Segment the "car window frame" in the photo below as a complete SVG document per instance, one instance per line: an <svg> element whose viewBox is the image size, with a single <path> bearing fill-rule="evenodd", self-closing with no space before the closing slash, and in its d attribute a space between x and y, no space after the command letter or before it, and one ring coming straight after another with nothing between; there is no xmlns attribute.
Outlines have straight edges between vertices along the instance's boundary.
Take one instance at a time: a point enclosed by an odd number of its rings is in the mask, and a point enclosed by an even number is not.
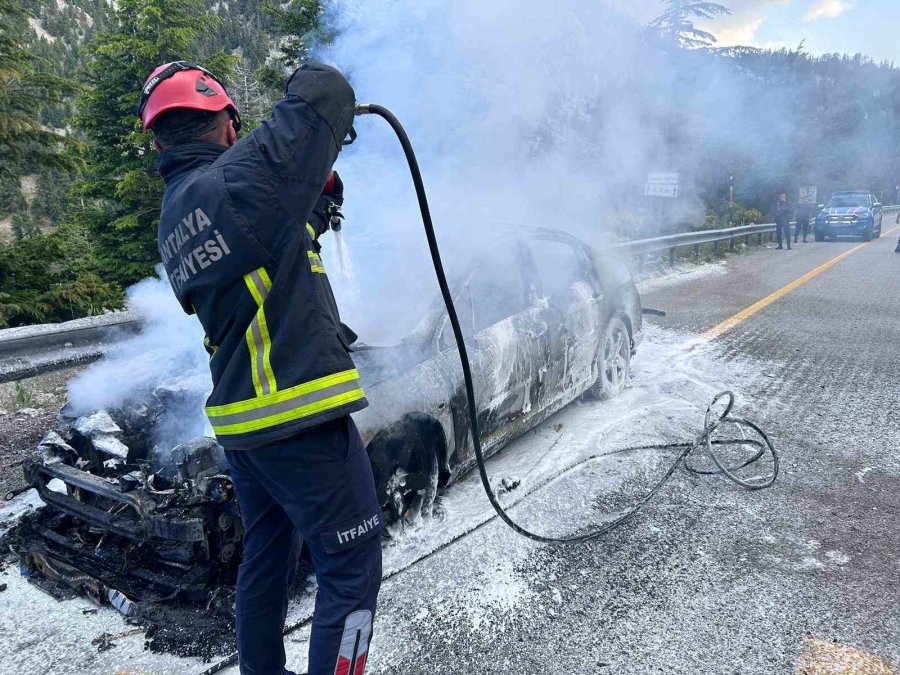
<svg viewBox="0 0 900 675"><path fill-rule="evenodd" d="M583 281L589 283L596 288L602 288L601 281L591 257L580 242L548 237L536 237L531 241L542 241L567 246L574 252L580 271L583 275ZM535 261L536 288L540 299L548 301L550 297L546 292L543 279L540 268ZM529 249L532 256L536 256L536 251Z"/></svg>
<svg viewBox="0 0 900 675"><path fill-rule="evenodd" d="M491 326L524 312L529 311L538 305L540 298L534 280L539 278L532 250L520 239L515 238L506 240L511 242L520 261L518 278L523 292L523 297L526 303L523 307L502 319L476 331L473 320L473 331L470 337L474 337ZM441 346L444 331L452 328L449 324L449 315L445 309L432 337L432 354L438 354L456 347L455 340L445 348ZM455 304L463 295L463 290L469 288L470 282L482 263L487 260L485 256L480 256L470 264L464 281L457 285L457 289L453 294ZM474 307L474 301L469 293L470 302Z"/></svg>

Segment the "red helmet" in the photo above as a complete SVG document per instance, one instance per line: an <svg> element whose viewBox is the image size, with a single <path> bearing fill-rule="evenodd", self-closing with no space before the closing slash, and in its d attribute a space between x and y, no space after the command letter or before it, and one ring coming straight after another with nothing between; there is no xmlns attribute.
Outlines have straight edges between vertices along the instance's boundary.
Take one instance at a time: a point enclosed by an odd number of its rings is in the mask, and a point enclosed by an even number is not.
<svg viewBox="0 0 900 675"><path fill-rule="evenodd" d="M159 66L153 71L144 83L137 113L143 124L144 131L151 129L160 115L172 109L183 108L213 112L229 109L233 115L236 131L240 131L240 117L237 109L222 83L211 73L202 67L183 61L177 61Z"/></svg>

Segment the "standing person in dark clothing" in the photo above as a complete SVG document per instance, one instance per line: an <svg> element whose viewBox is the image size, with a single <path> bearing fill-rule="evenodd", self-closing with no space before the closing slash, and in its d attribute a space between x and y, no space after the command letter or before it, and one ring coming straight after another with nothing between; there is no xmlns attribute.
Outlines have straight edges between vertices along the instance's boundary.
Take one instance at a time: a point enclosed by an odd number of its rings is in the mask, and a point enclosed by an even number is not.
<svg viewBox="0 0 900 675"><path fill-rule="evenodd" d="M240 115L218 78L195 64L176 62L159 66L144 83L139 112L145 130L153 130L159 170L166 184L158 233L159 250L172 287L185 312L196 314L205 331L213 389L205 410L229 464L243 523L243 556L236 583L236 629L241 675L287 675L282 633L302 536L310 551L318 583L309 647L309 675L364 675L382 569L381 547L382 515L367 450L349 414L368 405L349 348L356 336L341 321L320 255L320 240L343 201L343 184L331 170L354 119L355 93L337 70L315 62L302 65L288 80L284 98L258 127L239 140Z"/></svg>
<svg viewBox="0 0 900 675"><path fill-rule="evenodd" d="M797 205L796 214L796 228L794 234L794 243L798 243L798 238L802 235L802 242L807 243L811 211L811 204L807 203L801 203Z"/></svg>
<svg viewBox="0 0 900 675"><path fill-rule="evenodd" d="M791 250L791 237L790 224L792 208L787 198L787 194L783 192L780 194L774 210L775 215L776 233L778 244L777 249L783 249L782 240L786 241L788 250Z"/></svg>

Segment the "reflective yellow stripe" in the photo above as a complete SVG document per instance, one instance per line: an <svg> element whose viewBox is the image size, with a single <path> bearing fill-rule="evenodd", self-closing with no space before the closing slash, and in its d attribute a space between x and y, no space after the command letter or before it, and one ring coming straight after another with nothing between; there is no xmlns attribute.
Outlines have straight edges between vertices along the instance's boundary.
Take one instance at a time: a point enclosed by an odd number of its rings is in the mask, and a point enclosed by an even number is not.
<svg viewBox="0 0 900 675"><path fill-rule="evenodd" d="M318 273L325 274L326 272L321 260L320 256L316 253L312 251L307 251L311 269L313 272Z"/></svg>
<svg viewBox="0 0 900 675"><path fill-rule="evenodd" d="M306 227L312 239L315 240L316 238L316 233L315 229L311 226L312 225L308 223L307 222Z"/></svg>
<svg viewBox="0 0 900 675"><path fill-rule="evenodd" d="M271 384L269 391L261 391L262 394L274 393L277 392L277 386L273 370L271 364L271 339L263 307L260 307L257 313L256 319L259 325L262 338L263 350L262 363L266 378Z"/></svg>
<svg viewBox="0 0 900 675"><path fill-rule="evenodd" d="M215 432L220 435L239 434L259 430L312 415L359 400L365 397L357 370L351 369L292 387L283 391L227 405L208 407L206 411Z"/></svg>
<svg viewBox="0 0 900 675"><path fill-rule="evenodd" d="M272 284L271 280L265 268L259 268L256 272L258 273L264 285L267 292L271 290Z"/></svg>
<svg viewBox="0 0 900 675"><path fill-rule="evenodd" d="M257 312L247 329L245 335L249 350L251 366L251 375L257 397L277 393L277 385L271 363L271 339L264 311L264 302L271 287L271 281L265 269L261 268L244 276L245 283L258 306Z"/></svg>
<svg viewBox="0 0 900 675"><path fill-rule="evenodd" d="M254 334L253 330L256 325L256 317L253 322L246 332L245 337L247 342L250 355L251 369L251 373L254 389L257 396L261 396L265 394L264 387L264 380L260 378L260 370L257 364L260 362L262 354L260 342ZM268 388L268 383L266 380L265 387Z"/></svg>
<svg viewBox="0 0 900 675"><path fill-rule="evenodd" d="M259 397L224 405L207 407L206 412L211 417L222 417L239 413L265 408L272 405L290 400L306 394L327 389L336 385L359 379L359 372L355 369L350 369L297 385L268 396Z"/></svg>
<svg viewBox="0 0 900 675"><path fill-rule="evenodd" d="M225 425L218 425L211 422L214 432L219 436L247 433L267 428L306 417L362 399L365 395L363 389L357 389L304 406L292 409L279 414L248 422Z"/></svg>

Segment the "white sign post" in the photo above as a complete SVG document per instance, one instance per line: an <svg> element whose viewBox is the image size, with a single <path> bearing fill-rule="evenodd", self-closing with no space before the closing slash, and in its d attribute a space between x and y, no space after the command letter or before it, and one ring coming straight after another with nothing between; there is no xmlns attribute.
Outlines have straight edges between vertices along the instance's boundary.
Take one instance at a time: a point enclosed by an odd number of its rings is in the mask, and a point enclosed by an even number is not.
<svg viewBox="0 0 900 675"><path fill-rule="evenodd" d="M813 205L817 203L817 186L805 186L800 188L799 193L799 204L809 204Z"/></svg>
<svg viewBox="0 0 900 675"><path fill-rule="evenodd" d="M650 173L648 176L645 192L646 197L655 197L675 199L679 194L679 173Z"/></svg>

